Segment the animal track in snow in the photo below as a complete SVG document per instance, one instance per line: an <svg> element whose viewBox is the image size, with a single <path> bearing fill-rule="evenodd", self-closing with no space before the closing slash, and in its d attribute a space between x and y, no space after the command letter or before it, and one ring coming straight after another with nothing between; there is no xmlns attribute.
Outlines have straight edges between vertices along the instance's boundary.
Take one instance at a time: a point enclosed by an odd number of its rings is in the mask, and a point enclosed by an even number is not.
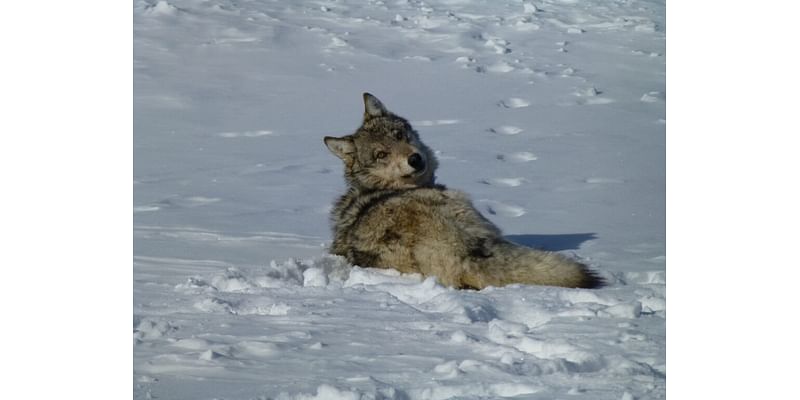
<svg viewBox="0 0 800 400"><path fill-rule="evenodd" d="M510 217L514 218L519 217L523 215L527 212L524 208L519 206L508 204L493 200L481 200L481 202L485 203L485 208L488 213L492 215L499 215L505 217Z"/></svg>
<svg viewBox="0 0 800 400"><path fill-rule="evenodd" d="M230 132L226 132L218 133L217 136L225 138L253 137L269 136L274 134L271 130L258 130L256 131Z"/></svg>
<svg viewBox="0 0 800 400"><path fill-rule="evenodd" d="M487 130L490 132L499 134L510 135L516 135L524 131L523 130L523 129L515 126L505 125L495 128L491 128Z"/></svg>
<svg viewBox="0 0 800 400"><path fill-rule="evenodd" d="M658 91L652 91L642 95L640 99L640 101L648 103L652 103L660 101L664 101L665 97L663 93Z"/></svg>
<svg viewBox="0 0 800 400"><path fill-rule="evenodd" d="M497 186L516 187L522 185L526 180L520 177L515 178L493 178L480 181L482 183L490 185Z"/></svg>
<svg viewBox="0 0 800 400"><path fill-rule="evenodd" d="M517 152L509 154L499 154L495 157L499 160L504 161L508 160L516 162L527 162L537 160L538 158L536 155L530 152Z"/></svg>
<svg viewBox="0 0 800 400"><path fill-rule="evenodd" d="M456 119L442 119L440 120L430 120L412 121L412 125L417 126L433 126L446 125L457 124L461 122L460 120Z"/></svg>
<svg viewBox="0 0 800 400"><path fill-rule="evenodd" d="M525 99L512 97L508 99L499 101L498 106L506 108L517 108L528 107L531 103Z"/></svg>

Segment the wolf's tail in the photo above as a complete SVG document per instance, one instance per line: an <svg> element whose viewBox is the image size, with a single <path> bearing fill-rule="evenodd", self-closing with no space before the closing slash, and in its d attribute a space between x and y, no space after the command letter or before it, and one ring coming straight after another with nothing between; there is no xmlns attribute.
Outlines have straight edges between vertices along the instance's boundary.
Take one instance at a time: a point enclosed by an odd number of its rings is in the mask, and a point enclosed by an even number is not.
<svg viewBox="0 0 800 400"><path fill-rule="evenodd" d="M556 286L575 288L598 288L605 285L605 280L583 264L557 253L537 250L520 246L504 241L493 246L491 253L488 257L481 259L462 279L463 283L468 286L480 289L489 286L503 286L514 283Z"/></svg>

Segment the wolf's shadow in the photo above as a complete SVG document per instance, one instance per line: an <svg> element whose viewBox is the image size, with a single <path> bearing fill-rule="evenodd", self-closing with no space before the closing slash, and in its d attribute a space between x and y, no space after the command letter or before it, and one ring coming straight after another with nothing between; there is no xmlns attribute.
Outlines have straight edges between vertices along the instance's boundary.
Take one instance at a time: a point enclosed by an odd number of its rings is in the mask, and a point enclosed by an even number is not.
<svg viewBox="0 0 800 400"><path fill-rule="evenodd" d="M596 238L596 233L575 233L573 234L530 234L506 235L505 238L510 241L525 246L548 251L576 250L585 242Z"/></svg>

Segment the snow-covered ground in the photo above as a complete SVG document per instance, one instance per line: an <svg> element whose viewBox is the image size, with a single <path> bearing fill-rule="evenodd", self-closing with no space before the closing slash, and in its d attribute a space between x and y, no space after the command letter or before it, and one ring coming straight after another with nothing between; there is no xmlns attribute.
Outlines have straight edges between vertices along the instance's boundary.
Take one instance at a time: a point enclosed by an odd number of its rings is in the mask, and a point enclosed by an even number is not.
<svg viewBox="0 0 800 400"><path fill-rule="evenodd" d="M665 169L665 5L663 1L487 1L443 0L373 1L137 0L133 2L134 149L133 392L135 399L380 399L505 398L664 399L666 378ZM466 292L444 288L431 279L351 266L325 252L330 239L327 212L344 187L340 162L323 145L322 136L350 134L360 123L365 90L377 95L390 109L409 119L440 159L439 182L469 193L476 205L514 241L581 257L611 283L599 291L521 285Z"/></svg>

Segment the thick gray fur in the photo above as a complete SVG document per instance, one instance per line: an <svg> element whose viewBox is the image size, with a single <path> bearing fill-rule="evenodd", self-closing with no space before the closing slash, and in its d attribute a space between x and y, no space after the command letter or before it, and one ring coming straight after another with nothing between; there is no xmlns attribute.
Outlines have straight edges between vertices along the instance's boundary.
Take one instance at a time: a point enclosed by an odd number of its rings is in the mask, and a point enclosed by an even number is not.
<svg viewBox="0 0 800 400"><path fill-rule="evenodd" d="M458 288L482 289L489 286L502 286L514 283L589 288L600 287L604 282L583 264L559 254L518 246L505 239L498 228L479 213L465 194L435 183L436 158L407 120L392 113L373 95L364 93L365 112L362 124L353 134L342 137L324 137L327 148L344 162L347 192L337 200L331 214L334 238L330 251L347 258L350 263L364 267L393 268L405 273L420 273L426 276L436 276L442 284Z"/></svg>

